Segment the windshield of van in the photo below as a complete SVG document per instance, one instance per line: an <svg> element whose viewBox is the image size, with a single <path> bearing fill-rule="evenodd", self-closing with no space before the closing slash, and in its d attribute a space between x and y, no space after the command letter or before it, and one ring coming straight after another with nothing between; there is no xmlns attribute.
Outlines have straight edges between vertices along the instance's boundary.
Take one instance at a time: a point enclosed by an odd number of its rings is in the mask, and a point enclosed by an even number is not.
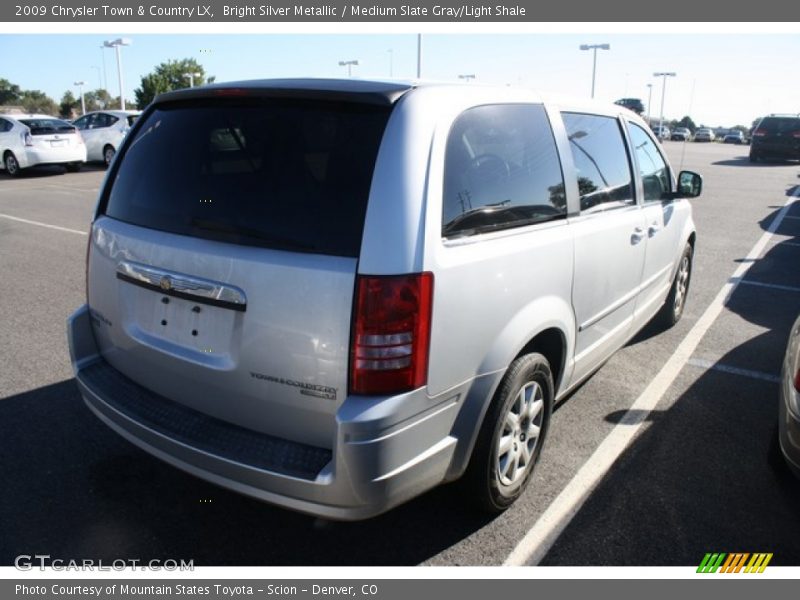
<svg viewBox="0 0 800 600"><path fill-rule="evenodd" d="M138 124L133 140L124 149L106 199L105 215L139 226L225 242L288 250L358 257L366 207L376 157L390 108L332 101L211 99L159 106Z"/></svg>

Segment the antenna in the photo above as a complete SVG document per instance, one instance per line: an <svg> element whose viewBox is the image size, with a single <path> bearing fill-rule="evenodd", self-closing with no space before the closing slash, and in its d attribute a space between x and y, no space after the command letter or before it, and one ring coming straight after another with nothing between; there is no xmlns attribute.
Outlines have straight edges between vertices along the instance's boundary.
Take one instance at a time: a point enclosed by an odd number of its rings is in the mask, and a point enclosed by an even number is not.
<svg viewBox="0 0 800 600"><path fill-rule="evenodd" d="M693 100L695 91L696 79L693 79L688 108L687 111L687 116L691 117L691 111L693 104ZM685 153L686 147L686 142L683 143L682 148L680 160L679 167L678 171L681 172L684 162Z"/></svg>

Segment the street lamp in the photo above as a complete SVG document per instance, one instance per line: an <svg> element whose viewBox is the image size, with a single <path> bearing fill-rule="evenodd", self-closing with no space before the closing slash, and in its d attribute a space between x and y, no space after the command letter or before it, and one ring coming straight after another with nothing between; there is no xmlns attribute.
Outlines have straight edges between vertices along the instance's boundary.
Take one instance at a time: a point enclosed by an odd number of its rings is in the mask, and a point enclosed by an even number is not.
<svg viewBox="0 0 800 600"><path fill-rule="evenodd" d="M81 107L82 111L81 114L83 115L86 113L85 106L83 87L86 83L85 81L77 81L73 84L78 87L80 95L81 101Z"/></svg>
<svg viewBox="0 0 800 600"><path fill-rule="evenodd" d="M654 77L663 77L661 106L659 125L659 138L662 134L663 128L665 91L667 77L675 77L677 73L673 72L658 72L653 74Z"/></svg>
<svg viewBox="0 0 800 600"><path fill-rule="evenodd" d="M102 87L108 92L107 74L105 56L105 51L106 45L100 46L102 59L103 73L103 78Z"/></svg>
<svg viewBox="0 0 800 600"><path fill-rule="evenodd" d="M104 42L104 47L115 49L117 63L120 94L120 101L121 109L125 111L125 103L123 85L123 77L120 47L123 46L128 46L132 43L130 39L126 38L118 38L118 39Z"/></svg>
<svg viewBox="0 0 800 600"><path fill-rule="evenodd" d="M465 80L468 84L470 80L475 79L475 74L460 74L459 73L458 78L464 80Z"/></svg>
<svg viewBox="0 0 800 600"><path fill-rule="evenodd" d="M610 44L606 43L601 44L583 44L579 46L580 50L593 50L593 64L592 79L591 98L594 98L595 92L596 61L597 53L598 49L606 50L610 50Z"/></svg>
<svg viewBox="0 0 800 600"><path fill-rule="evenodd" d="M340 60L338 64L341 66L347 66L348 70L348 77L352 77L352 66L358 66L360 62L356 59L351 60Z"/></svg>
<svg viewBox="0 0 800 600"><path fill-rule="evenodd" d="M647 120L648 126L650 126L651 112L651 108L652 90L653 84L649 83L648 82L647 86L649 90L648 94L647 113Z"/></svg>
<svg viewBox="0 0 800 600"><path fill-rule="evenodd" d="M417 34L417 61L416 78L421 80L422 64L422 55L423 49L422 34Z"/></svg>
<svg viewBox="0 0 800 600"><path fill-rule="evenodd" d="M189 78L190 88L194 88L194 79L195 77L199 78L202 77L202 73L196 72L192 72L188 73L185 73L184 76Z"/></svg>

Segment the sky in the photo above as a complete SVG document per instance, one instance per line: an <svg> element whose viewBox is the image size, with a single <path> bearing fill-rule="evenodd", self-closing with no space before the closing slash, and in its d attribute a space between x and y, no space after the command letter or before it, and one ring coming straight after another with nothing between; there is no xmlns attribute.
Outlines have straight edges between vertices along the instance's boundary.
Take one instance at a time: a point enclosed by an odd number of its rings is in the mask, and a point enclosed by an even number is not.
<svg viewBox="0 0 800 600"><path fill-rule="evenodd" d="M637 97L649 104L652 117L660 117L663 78L653 78L653 72L675 72L677 76L667 78L664 99L664 117L671 120L690 115L697 125L716 126L750 125L754 119L772 112L800 113L800 81L794 63L800 55L800 34L606 34L531 33L487 34L448 33L423 35L423 79L458 81L458 75L475 75L474 83L521 85L550 93L590 97L592 74L592 52L578 50L581 44L610 43L611 49L597 51L596 99L610 101L625 97ZM122 49L123 78L126 99L131 101L142 77L160 63L172 59L195 58L218 82L278 77L347 77L347 71L337 61L358 59L351 76L362 78L415 78L416 71L417 36L413 34L124 34L133 44ZM120 93L114 50L101 49L103 41L121 37L110 29L107 33L0 35L0 76L25 89L39 89L58 101L67 89L78 95L74 81L86 80L85 90L106 86L115 97Z"/></svg>

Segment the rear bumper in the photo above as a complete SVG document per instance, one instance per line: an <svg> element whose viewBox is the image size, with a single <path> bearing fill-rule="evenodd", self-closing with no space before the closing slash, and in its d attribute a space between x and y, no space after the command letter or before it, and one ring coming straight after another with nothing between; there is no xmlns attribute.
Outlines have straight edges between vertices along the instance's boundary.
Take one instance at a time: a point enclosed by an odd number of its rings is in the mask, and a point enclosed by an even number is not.
<svg viewBox="0 0 800 600"><path fill-rule="evenodd" d="M398 415L411 394L425 394L422 389L403 396L375 398L348 397L337 412L337 432L331 448L317 448L260 434L205 415L150 392L113 369L99 354L93 336L89 308L84 305L68 319L68 336L72 363L79 389L88 407L107 425L140 448L177 467L211 482L280 506L322 517L345 520L364 519L381 513L431 488L446 479L456 447L456 438L451 435L465 389L456 390L429 401L425 411L410 418Z"/></svg>
<svg viewBox="0 0 800 600"><path fill-rule="evenodd" d="M788 404L784 388L779 404L779 439L781 450L788 465L797 477L800 477L800 415L796 415ZM792 387L783 384L781 388Z"/></svg>
<svg viewBox="0 0 800 600"><path fill-rule="evenodd" d="M766 141L757 141L758 137L751 141L751 154L768 157L790 159L800 159L800 142L796 143L777 143Z"/></svg>
<svg viewBox="0 0 800 600"><path fill-rule="evenodd" d="M38 165L51 164L60 164L86 161L86 147L84 145L59 148L47 149L46 148L26 147L24 151L17 157L20 168L26 168Z"/></svg>

